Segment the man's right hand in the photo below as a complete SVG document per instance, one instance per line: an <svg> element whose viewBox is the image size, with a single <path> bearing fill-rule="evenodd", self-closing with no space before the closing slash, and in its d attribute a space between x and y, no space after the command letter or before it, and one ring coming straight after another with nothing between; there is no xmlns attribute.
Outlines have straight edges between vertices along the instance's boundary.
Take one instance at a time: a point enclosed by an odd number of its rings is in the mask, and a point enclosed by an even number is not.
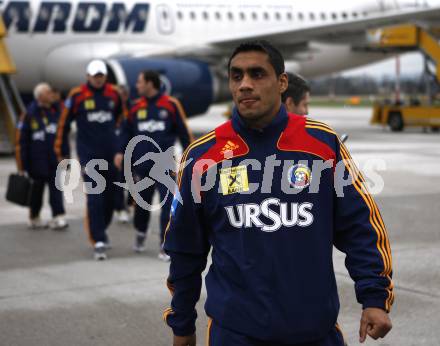
<svg viewBox="0 0 440 346"><path fill-rule="evenodd" d="M194 334L190 336L178 336L174 335L173 346L196 346L196 335Z"/></svg>
<svg viewBox="0 0 440 346"><path fill-rule="evenodd" d="M120 170L122 169L122 165L123 157L124 155L121 153L117 153L114 157L114 164L116 168Z"/></svg>

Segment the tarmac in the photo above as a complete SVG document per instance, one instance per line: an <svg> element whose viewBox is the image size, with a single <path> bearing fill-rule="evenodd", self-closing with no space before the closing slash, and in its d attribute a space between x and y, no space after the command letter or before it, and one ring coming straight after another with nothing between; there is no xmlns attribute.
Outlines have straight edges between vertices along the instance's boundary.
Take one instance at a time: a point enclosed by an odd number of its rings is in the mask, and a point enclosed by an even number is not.
<svg viewBox="0 0 440 346"><path fill-rule="evenodd" d="M114 221L108 232L114 249L109 251L109 261L100 262L92 261L92 251L83 227L84 195L78 188L74 193L74 202L66 206L70 225L67 231L29 230L26 225L28 214L26 209L10 204L2 198L0 202L0 346L103 345L149 345L153 346L172 345L172 332L162 321L162 311L169 306L170 296L165 284L169 264L158 261L158 212L153 213L146 253L133 254L134 229L129 225L122 225ZM311 108L311 117L328 123L340 133L350 134L347 145L361 169L366 170L371 159L382 160L387 168L379 172L384 182L383 191L374 195L388 229L393 255L395 292L396 299L391 314L393 329L386 338L375 341L369 339L364 345L399 346L424 345L435 346L440 344L440 133L423 132L420 128L408 129L401 133L393 133L386 129L369 125L370 108ZM335 249L334 259L341 304L339 320L349 345L359 345L358 334L361 307L356 301L352 282L344 266L344 255ZM215 106L205 116L190 120L190 126L197 132L207 132L225 119L220 115L225 107ZM0 162L0 195L4 196L8 174L16 170L13 157L1 157ZM203 305L206 295L204 289L198 306L199 318L197 324L198 345L205 345L206 321ZM43 218L49 219L50 213L47 204L43 211Z"/></svg>

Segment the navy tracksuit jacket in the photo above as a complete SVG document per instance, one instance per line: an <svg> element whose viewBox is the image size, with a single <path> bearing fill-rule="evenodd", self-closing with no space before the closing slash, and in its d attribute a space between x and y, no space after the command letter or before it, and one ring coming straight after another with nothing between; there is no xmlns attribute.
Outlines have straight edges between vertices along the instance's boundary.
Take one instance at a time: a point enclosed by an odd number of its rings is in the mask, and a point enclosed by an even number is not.
<svg viewBox="0 0 440 346"><path fill-rule="evenodd" d="M58 107L53 106L49 108L42 107L34 100L28 107L26 113L22 116L18 125L16 143L16 157L19 170L25 171L34 179L34 183L30 206L31 212L31 218L38 217L42 206L42 201L45 185L49 185L49 201L53 217L65 213L64 209L62 193L56 188L55 181L57 165L57 161L54 149L55 138L60 111ZM68 148L63 149L68 153Z"/></svg>
<svg viewBox="0 0 440 346"><path fill-rule="evenodd" d="M176 139L178 137L184 150L191 143L192 139L192 135L186 124L186 115L179 101L175 98L159 92L157 95L151 98L141 97L134 102L129 112L128 116L122 124L120 136L120 152L124 153L128 142L134 137L140 135L147 136L157 144L162 152L166 152L171 147L175 144ZM161 231L161 245L167 222L168 224L170 206L172 198L172 191L168 192L167 187L155 181L154 185L140 192L140 196L151 205L153 194L157 187L161 201L165 201L161 209L160 223ZM137 205L136 206L134 220L134 225L137 231L142 233L146 233L149 221L150 212ZM136 145L133 152L132 159L133 164L144 155L150 152L159 152L159 149L151 141L143 140ZM133 166L133 170L138 179L142 179L148 175L153 165L152 160L148 160L138 165ZM167 174L164 170L163 174Z"/></svg>
<svg viewBox="0 0 440 346"><path fill-rule="evenodd" d="M347 254L346 265L355 285L357 299L363 307L378 307L388 311L393 301L391 255L386 230L374 200L362 188L365 180L358 172L346 148L331 128L324 124L307 118L287 113L283 105L275 119L261 131L249 129L242 121L236 109L231 120L194 142L185 152L181 162L192 161L178 174L179 191L172 203L170 224L165 235L164 249L171 257L168 286L173 295L170 309L165 310L164 319L177 335L191 335L195 330L196 311L194 307L200 296L201 274L206 265L207 256L212 246L212 263L206 277L207 299L205 306L206 313L221 328L263 341L268 345L316 342L316 345L326 345L337 321L339 302L332 260L333 245ZM343 188L343 197L338 197L334 178L342 166L343 178L353 179L353 183ZM272 154L281 163L264 173L265 163ZM329 166L321 172L315 171L314 163L331 160ZM203 188L208 181L212 188ZM258 160L251 163L245 159Z"/></svg>
<svg viewBox="0 0 440 346"><path fill-rule="evenodd" d="M125 107L123 105L117 89L107 82L102 89L96 89L87 83L71 90L65 104L65 109L60 118L55 146L55 151L59 160L67 156L64 150L72 121L76 121L77 129L76 143L78 155L83 172L83 178L89 189L97 188L97 182L92 175L92 171L86 171L85 167L92 159L99 159L107 161L109 169L102 169L97 166L91 167L105 179L106 186L103 192L97 193L91 193L87 190L87 201L86 226L89 230L91 243L107 241L106 229L111 221L113 211L115 186L113 182L117 180L116 170L113 164L113 160L118 148L118 141L116 133L117 123L122 119Z"/></svg>

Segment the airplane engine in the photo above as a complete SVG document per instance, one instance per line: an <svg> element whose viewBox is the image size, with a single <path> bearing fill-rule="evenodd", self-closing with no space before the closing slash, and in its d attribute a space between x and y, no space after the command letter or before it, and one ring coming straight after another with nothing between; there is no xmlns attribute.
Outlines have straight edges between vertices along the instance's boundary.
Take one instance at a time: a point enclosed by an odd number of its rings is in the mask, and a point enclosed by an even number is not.
<svg viewBox="0 0 440 346"><path fill-rule="evenodd" d="M136 86L136 81L139 73L144 70L155 70L159 72L161 76L162 86L168 94L172 95L180 100L188 116L200 114L206 112L209 106L217 100L218 81L208 64L196 60L184 59L160 58L133 58L129 57L109 60L106 61L109 69L109 81L118 84L122 84L128 86L132 97L137 97Z"/></svg>

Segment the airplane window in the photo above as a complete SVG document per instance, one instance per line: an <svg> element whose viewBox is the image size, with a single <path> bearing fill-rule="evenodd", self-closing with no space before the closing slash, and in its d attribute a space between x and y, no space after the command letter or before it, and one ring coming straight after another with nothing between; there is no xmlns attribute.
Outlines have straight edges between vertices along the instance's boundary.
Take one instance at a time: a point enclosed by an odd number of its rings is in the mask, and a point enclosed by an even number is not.
<svg viewBox="0 0 440 346"><path fill-rule="evenodd" d="M310 20L313 20L311 21L315 20L315 14L311 12L312 13L309 13Z"/></svg>
<svg viewBox="0 0 440 346"><path fill-rule="evenodd" d="M245 14L242 12L241 11L239 15L241 20L245 20Z"/></svg>
<svg viewBox="0 0 440 346"><path fill-rule="evenodd" d="M180 20L184 19L183 18L183 13L180 11L178 11L177 14L177 18Z"/></svg>
<svg viewBox="0 0 440 346"><path fill-rule="evenodd" d="M325 13L321 13L321 18L322 20L326 20L326 14Z"/></svg>
<svg viewBox="0 0 440 346"><path fill-rule="evenodd" d="M342 14L342 18L345 19L347 19L347 13L343 12Z"/></svg>
<svg viewBox="0 0 440 346"><path fill-rule="evenodd" d="M298 13L298 19L302 21L304 18L303 14L302 13Z"/></svg>
<svg viewBox="0 0 440 346"><path fill-rule="evenodd" d="M269 14L266 12L264 12L263 16L265 20L268 20L269 18Z"/></svg>
<svg viewBox="0 0 440 346"><path fill-rule="evenodd" d="M357 12L353 12L352 15L355 19L356 18L358 17L358 13Z"/></svg>
<svg viewBox="0 0 440 346"><path fill-rule="evenodd" d="M163 20L167 20L168 18L168 13L166 11L162 11L162 16Z"/></svg>
<svg viewBox="0 0 440 346"><path fill-rule="evenodd" d="M336 13L332 13L332 19L336 20L337 18L337 14Z"/></svg>
<svg viewBox="0 0 440 346"><path fill-rule="evenodd" d="M232 12L228 12L228 18L229 20L233 20L233 13Z"/></svg>
<svg viewBox="0 0 440 346"><path fill-rule="evenodd" d="M275 14L275 18L278 20L282 19L281 18L281 16L279 12L276 12Z"/></svg>
<svg viewBox="0 0 440 346"><path fill-rule="evenodd" d="M207 11L203 12L203 18L204 20L208 20L209 18L209 16L207 12L205 12Z"/></svg>
<svg viewBox="0 0 440 346"><path fill-rule="evenodd" d="M258 18L257 13L256 12L252 12L252 18L253 20L257 20Z"/></svg>
<svg viewBox="0 0 440 346"><path fill-rule="evenodd" d="M366 12L364 12L362 13L364 17L367 17L368 15L368 13Z"/></svg>
<svg viewBox="0 0 440 346"><path fill-rule="evenodd" d="M195 12L191 11L190 13L190 17L193 21L194 20L196 19L196 15Z"/></svg>
<svg viewBox="0 0 440 346"><path fill-rule="evenodd" d="M292 20L293 18L292 14L289 12L286 14L288 20Z"/></svg>
<svg viewBox="0 0 440 346"><path fill-rule="evenodd" d="M215 15L216 19L219 20L221 19L221 16L219 12L216 12Z"/></svg>

